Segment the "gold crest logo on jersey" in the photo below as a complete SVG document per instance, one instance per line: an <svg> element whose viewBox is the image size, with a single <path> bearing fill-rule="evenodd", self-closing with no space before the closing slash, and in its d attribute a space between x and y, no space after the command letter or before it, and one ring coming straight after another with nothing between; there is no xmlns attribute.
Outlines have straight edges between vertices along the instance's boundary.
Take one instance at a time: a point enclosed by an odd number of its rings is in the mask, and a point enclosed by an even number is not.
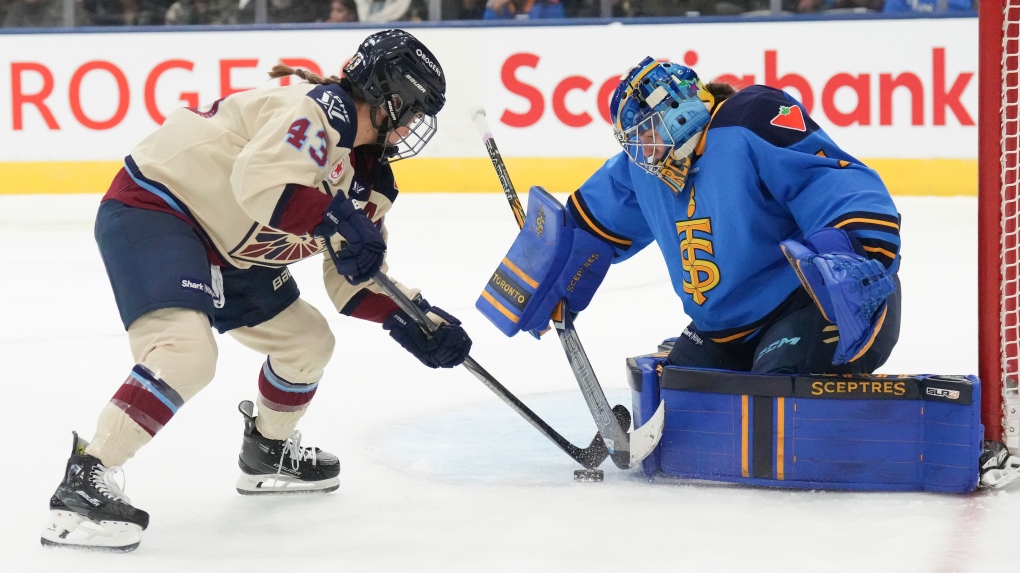
<svg viewBox="0 0 1020 573"><path fill-rule="evenodd" d="M702 252L710 255L714 254L714 248L711 239L695 236L695 232L700 232L711 236L711 223L709 218L676 222L676 228L680 239L680 247L683 269L687 276L684 280L684 291L692 296L695 303L701 305L707 300L706 293L718 286L720 279L719 268L714 262L698 258L698 253Z"/></svg>

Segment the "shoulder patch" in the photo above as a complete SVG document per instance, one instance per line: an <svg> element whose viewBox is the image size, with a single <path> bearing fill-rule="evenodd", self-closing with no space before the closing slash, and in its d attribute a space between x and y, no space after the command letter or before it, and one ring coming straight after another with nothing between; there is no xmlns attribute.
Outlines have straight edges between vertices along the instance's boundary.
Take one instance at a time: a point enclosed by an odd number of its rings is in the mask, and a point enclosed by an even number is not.
<svg viewBox="0 0 1020 573"><path fill-rule="evenodd" d="M323 110L331 127L341 135L337 147L352 148L357 131L357 116L352 98L337 84L317 85L307 93L307 96L314 100Z"/></svg>
<svg viewBox="0 0 1020 573"><path fill-rule="evenodd" d="M777 89L761 85L754 85L737 92L722 104L709 126L709 130L724 127L741 127L748 130L777 147L788 147L804 139L819 128L800 104L785 92Z"/></svg>
<svg viewBox="0 0 1020 573"><path fill-rule="evenodd" d="M803 132L806 131L806 126L803 113L800 107L796 105L790 106L780 106L778 114L770 121L770 125Z"/></svg>

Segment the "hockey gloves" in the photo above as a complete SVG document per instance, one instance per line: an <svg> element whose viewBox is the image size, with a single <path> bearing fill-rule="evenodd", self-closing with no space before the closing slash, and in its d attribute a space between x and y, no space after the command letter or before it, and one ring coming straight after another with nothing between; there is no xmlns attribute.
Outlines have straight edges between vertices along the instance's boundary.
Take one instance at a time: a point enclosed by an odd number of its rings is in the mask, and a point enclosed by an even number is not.
<svg viewBox="0 0 1020 573"><path fill-rule="evenodd" d="M815 301L825 319L835 324L839 332L839 338L832 364L844 364L858 359L869 349L884 320L887 309L886 298L897 290L895 283L881 263L857 254L847 233L840 229L826 227L806 237L807 246L793 240L782 241L781 248L796 272L802 284Z"/></svg>
<svg viewBox="0 0 1020 573"><path fill-rule="evenodd" d="M339 274L345 277L353 284L365 282L380 269L384 259L386 245L381 232L371 220L347 197L339 191L329 204L322 221L313 231L313 235L322 238ZM342 236L341 248L338 252L332 247L331 238L337 234Z"/></svg>
<svg viewBox="0 0 1020 573"><path fill-rule="evenodd" d="M429 315L431 319L439 325L437 330L429 335L406 313L399 309L383 322L383 328L405 349L430 368L452 368L462 363L468 357L472 342L463 328L460 321L448 313L436 307L431 307L419 294L414 300L415 304Z"/></svg>

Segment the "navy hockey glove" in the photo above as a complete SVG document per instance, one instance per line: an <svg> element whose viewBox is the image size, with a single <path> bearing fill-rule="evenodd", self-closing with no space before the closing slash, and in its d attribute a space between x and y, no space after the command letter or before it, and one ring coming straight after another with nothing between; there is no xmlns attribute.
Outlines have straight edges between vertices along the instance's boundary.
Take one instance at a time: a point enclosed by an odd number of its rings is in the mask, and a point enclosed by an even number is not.
<svg viewBox="0 0 1020 573"><path fill-rule="evenodd" d="M419 295L414 300L416 305L431 316L440 325L434 333L427 335L417 323L404 311L398 309L383 323L383 327L400 345L430 368L452 368L462 363L468 357L472 342L463 328L460 321L448 313L436 307L432 307Z"/></svg>
<svg viewBox="0 0 1020 573"><path fill-rule="evenodd" d="M351 199L345 197L343 193L339 192L333 198L324 214L322 222L313 230L313 235L323 238L327 249L339 274L346 277L353 285L364 282L381 269L384 258L386 245L381 232L362 210L358 209ZM340 234L343 239L339 252L333 248L330 239L336 234Z"/></svg>
<svg viewBox="0 0 1020 573"><path fill-rule="evenodd" d="M837 365L855 361L867 351L883 323L887 309L886 299L896 290L895 283L880 262L863 257L854 251L850 238L844 230L826 227L806 237L807 246L793 240L781 241L781 248L796 272L802 284L815 301L825 318L838 327L839 339L832 363Z"/></svg>

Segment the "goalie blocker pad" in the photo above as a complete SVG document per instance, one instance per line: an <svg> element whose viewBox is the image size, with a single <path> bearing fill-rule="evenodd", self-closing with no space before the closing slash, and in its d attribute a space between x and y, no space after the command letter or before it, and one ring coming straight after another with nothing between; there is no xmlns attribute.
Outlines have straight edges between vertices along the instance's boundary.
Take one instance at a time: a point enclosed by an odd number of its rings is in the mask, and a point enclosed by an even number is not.
<svg viewBox="0 0 1020 573"><path fill-rule="evenodd" d="M977 487L984 429L980 421L980 382L976 376L909 375L880 375L858 376L765 374L679 367L665 364L665 353L629 358L627 362L632 393L635 427L647 422L662 398L666 405L665 427L660 445L641 463L645 474L730 482L773 487L838 490L969 492Z"/></svg>
<svg viewBox="0 0 1020 573"><path fill-rule="evenodd" d="M571 312L577 312L585 309L607 273L614 254L613 247L574 225L564 207L550 194L541 187L531 187L526 220L511 248L493 273L476 302L476 308L506 335L512 336L519 332L546 328L555 305L565 298Z"/></svg>

